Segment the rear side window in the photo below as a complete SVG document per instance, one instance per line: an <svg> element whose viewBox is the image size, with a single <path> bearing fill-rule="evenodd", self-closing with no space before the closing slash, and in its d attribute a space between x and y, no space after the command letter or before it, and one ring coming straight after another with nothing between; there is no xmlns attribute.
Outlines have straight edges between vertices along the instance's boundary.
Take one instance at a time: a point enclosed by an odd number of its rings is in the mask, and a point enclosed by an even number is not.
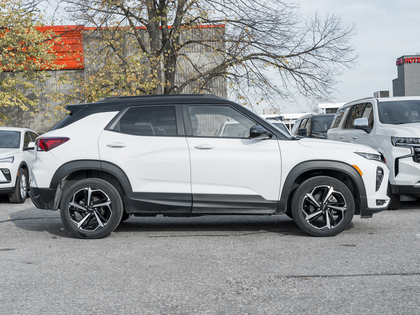
<svg viewBox="0 0 420 315"><path fill-rule="evenodd" d="M177 136L177 130L175 106L154 106L152 107L135 107L129 108L121 118L115 125L112 130L131 135L146 136Z"/></svg>

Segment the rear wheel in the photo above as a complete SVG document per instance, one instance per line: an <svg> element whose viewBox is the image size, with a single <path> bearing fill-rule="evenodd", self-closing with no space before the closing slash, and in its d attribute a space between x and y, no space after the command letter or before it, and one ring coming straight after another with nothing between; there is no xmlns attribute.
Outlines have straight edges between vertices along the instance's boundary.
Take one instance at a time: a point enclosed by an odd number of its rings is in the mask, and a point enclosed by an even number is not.
<svg viewBox="0 0 420 315"><path fill-rule="evenodd" d="M306 180L298 187L292 199L292 215L297 225L306 233L313 236L333 236L338 234L347 228L351 222L354 215L355 207L354 197L347 186L340 181L334 178L325 176L318 176Z"/></svg>
<svg viewBox="0 0 420 315"><path fill-rule="evenodd" d="M12 203L24 203L27 197L28 185L28 174L26 170L22 168L19 171L16 181L15 190L13 194L9 197L9 201Z"/></svg>
<svg viewBox="0 0 420 315"><path fill-rule="evenodd" d="M123 206L121 198L117 190L109 183L102 179L82 179L69 187L64 193L61 203L60 211L62 220L65 227L74 235L81 238L91 238L93 239L106 237L118 226L121 220L123 212Z"/></svg>

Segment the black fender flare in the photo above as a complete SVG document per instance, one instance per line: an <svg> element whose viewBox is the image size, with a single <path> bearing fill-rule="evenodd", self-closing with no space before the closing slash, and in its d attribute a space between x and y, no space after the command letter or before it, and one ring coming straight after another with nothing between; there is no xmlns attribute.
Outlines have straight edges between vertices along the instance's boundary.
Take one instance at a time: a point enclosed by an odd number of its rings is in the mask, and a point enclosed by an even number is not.
<svg viewBox="0 0 420 315"><path fill-rule="evenodd" d="M288 203L294 188L294 184L299 177L305 173L310 172L315 172L319 171L323 173L332 174L330 173L335 172L343 174L352 180L355 184L359 198L360 198L358 203L356 199L356 205L360 206L358 210L356 207L356 214L358 214L361 209L365 209L367 206L367 200L366 191L363 179L357 170L352 166L344 162L325 160L315 160L303 162L295 166L288 174L281 190L281 196L277 208L277 213L282 214L287 211Z"/></svg>
<svg viewBox="0 0 420 315"><path fill-rule="evenodd" d="M132 192L132 188L128 178L126 174L117 166L109 162L100 161L96 160L76 160L64 164L57 169L52 178L50 184L50 188L56 191L58 186L62 180L64 178L70 174L79 171L96 171L107 172L111 174L118 179L126 193L129 194Z"/></svg>

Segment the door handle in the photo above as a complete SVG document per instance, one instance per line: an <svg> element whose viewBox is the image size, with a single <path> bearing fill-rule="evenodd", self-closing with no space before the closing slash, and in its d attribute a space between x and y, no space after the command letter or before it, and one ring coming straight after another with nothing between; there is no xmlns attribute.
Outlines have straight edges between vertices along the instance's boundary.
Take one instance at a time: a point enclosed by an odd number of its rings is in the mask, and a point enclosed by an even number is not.
<svg viewBox="0 0 420 315"><path fill-rule="evenodd" d="M202 150L209 150L214 149L214 146L207 144L200 144L202 145L198 145L194 146L195 149Z"/></svg>
<svg viewBox="0 0 420 315"><path fill-rule="evenodd" d="M126 147L126 144L118 142L112 142L114 143L110 143L106 145L107 147L114 148L122 148Z"/></svg>
<svg viewBox="0 0 420 315"><path fill-rule="evenodd" d="M338 138L343 139L344 139L344 136L341 136Z"/></svg>
<svg viewBox="0 0 420 315"><path fill-rule="evenodd" d="M357 136L353 136L352 139L355 140L357 139Z"/></svg>

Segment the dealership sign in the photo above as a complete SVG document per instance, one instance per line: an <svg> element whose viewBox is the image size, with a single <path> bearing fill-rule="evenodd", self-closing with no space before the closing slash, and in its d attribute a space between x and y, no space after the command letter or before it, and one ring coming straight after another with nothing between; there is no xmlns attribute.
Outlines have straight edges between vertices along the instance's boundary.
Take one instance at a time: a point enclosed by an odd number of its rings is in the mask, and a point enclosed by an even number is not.
<svg viewBox="0 0 420 315"><path fill-rule="evenodd" d="M420 63L420 57L403 57L405 58L401 58L396 61L396 64L397 66L402 64L413 63Z"/></svg>

